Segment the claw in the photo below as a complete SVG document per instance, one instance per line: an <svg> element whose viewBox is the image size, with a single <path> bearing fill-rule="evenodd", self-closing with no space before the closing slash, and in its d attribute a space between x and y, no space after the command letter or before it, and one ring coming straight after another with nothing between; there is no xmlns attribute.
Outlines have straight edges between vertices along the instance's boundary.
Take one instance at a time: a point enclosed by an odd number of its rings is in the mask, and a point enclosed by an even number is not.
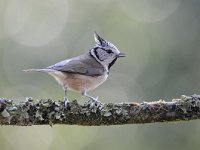
<svg viewBox="0 0 200 150"><path fill-rule="evenodd" d="M84 104L90 107L88 108L95 108L96 107L97 108L101 105L103 104L98 100L98 95L96 98L91 96L87 94L85 90L83 92L82 90L82 95L90 99Z"/></svg>
<svg viewBox="0 0 200 150"><path fill-rule="evenodd" d="M98 100L96 98L90 97L89 99L85 104L91 109L97 108L103 104Z"/></svg>
<svg viewBox="0 0 200 150"><path fill-rule="evenodd" d="M66 97L64 97L64 106L66 107L69 102L68 98Z"/></svg>
<svg viewBox="0 0 200 150"><path fill-rule="evenodd" d="M91 97L89 97L92 102L95 103L101 103L98 99L98 95L96 98L89 96Z"/></svg>

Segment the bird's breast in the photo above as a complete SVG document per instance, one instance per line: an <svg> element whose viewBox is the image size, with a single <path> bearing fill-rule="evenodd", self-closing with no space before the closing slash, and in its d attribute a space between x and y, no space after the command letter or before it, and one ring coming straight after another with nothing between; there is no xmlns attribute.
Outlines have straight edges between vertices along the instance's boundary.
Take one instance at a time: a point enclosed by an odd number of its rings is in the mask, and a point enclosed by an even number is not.
<svg viewBox="0 0 200 150"><path fill-rule="evenodd" d="M107 79L108 75L106 72L105 74L98 76L88 76L79 74L69 73L65 73L58 71L49 73L51 75L56 79L59 84L69 89L74 91L81 92L85 90L88 91L94 89L100 85Z"/></svg>

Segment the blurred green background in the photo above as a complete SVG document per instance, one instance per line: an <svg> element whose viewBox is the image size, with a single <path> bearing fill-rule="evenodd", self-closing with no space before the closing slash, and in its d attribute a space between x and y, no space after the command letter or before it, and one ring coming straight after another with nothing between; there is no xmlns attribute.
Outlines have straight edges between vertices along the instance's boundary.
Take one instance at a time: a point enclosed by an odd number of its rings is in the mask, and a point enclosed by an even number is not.
<svg viewBox="0 0 200 150"><path fill-rule="evenodd" d="M111 0L86 0L82 1L70 0L0 0L0 96L13 99L16 103L20 100L24 100L26 96L30 96L36 99L45 98L51 98L62 101L64 92L52 77L42 73L26 74L20 70L31 68L44 68L57 62L83 53L94 46L93 32L96 31L103 37L117 46L119 50L126 53L127 57L118 61L111 70L108 80L98 88L88 94L95 96L98 95L102 102L143 101L152 101L160 99L170 100L179 97L183 94L190 95L195 93L199 94L200 82L200 0L194 0ZM52 127L48 126L20 127L8 127L2 126L0 129L0 150L53 150L57 149L62 150L131 150L129 149L141 150L145 149L152 150L175 150L179 149L186 150L190 149L195 150L199 149L200 143L200 121L196 121L173 123L160 123L140 125L126 125L120 126L98 127L64 126L56 125ZM77 98L81 100L80 103L86 101L78 94L69 91L68 96L70 100Z"/></svg>

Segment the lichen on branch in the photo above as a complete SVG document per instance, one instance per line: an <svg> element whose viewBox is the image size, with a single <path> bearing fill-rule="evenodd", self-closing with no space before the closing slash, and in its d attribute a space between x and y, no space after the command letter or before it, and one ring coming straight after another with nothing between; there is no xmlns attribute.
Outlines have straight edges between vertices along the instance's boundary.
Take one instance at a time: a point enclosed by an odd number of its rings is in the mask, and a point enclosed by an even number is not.
<svg viewBox="0 0 200 150"><path fill-rule="evenodd" d="M73 100L72 102L69 102L67 106L64 106L63 102L59 101L54 101L50 99L33 100L32 98L25 98L27 99L16 104L11 100L3 98L0 98L0 125L15 125L19 126L40 125L51 125L58 124L98 126L103 125L114 125L146 123L162 122L179 121L184 121L198 119L200 118L200 95L196 95L188 96L183 95L180 99L174 99L169 102L162 100L151 102L144 102L140 103L132 102L126 103L128 102L113 104L115 103L105 103L95 102L92 100L87 101L84 105L78 104L77 100Z"/></svg>

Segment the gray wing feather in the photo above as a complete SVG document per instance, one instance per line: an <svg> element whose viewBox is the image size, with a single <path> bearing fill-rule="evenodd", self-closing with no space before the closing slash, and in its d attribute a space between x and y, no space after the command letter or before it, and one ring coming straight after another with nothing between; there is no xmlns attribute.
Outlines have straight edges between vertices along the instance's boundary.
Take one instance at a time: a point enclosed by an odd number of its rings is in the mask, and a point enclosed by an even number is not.
<svg viewBox="0 0 200 150"><path fill-rule="evenodd" d="M106 70L105 69L104 67L91 56L89 55L91 54L87 53L67 60L62 61L51 66L47 67L47 69L51 69L64 72L70 73L74 73L86 75L91 76L99 76L104 74Z"/></svg>

